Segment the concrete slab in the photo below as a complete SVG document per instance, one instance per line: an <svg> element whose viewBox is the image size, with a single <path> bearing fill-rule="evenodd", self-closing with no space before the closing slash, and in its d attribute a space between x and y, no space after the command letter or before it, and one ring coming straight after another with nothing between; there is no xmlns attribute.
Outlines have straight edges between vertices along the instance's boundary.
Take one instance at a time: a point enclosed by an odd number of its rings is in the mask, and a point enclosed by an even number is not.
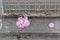
<svg viewBox="0 0 60 40"><path fill-rule="evenodd" d="M5 32L17 32L15 33L19 32L22 33L20 32L26 33L30 33L28 32L33 33L60 33L60 26L59 28L60 23L60 19L58 18L34 18L28 19L31 21L31 25L27 28L25 28L21 30L17 28L16 24L17 18L3 18L3 24L2 22L3 26L2 30ZM54 23L54 27L53 28L49 28L49 26L48 26L50 22L53 22Z"/></svg>
<svg viewBox="0 0 60 40"><path fill-rule="evenodd" d="M52 38L49 37L45 38L34 38L26 39L22 38L21 40L60 40L60 38Z"/></svg>
<svg viewBox="0 0 60 40"><path fill-rule="evenodd" d="M19 40L15 37L6 36L4 37L0 37L0 40Z"/></svg>

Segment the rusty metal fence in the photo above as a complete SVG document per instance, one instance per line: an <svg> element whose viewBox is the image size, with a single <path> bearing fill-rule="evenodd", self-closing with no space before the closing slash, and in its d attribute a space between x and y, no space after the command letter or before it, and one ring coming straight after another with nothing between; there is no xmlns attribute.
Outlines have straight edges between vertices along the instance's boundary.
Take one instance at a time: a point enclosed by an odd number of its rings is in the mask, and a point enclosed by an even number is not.
<svg viewBox="0 0 60 40"><path fill-rule="evenodd" d="M3 4L4 12L24 12L31 13L29 12L35 13L39 13L43 11L43 12L47 11L51 11L58 12L60 11L60 1L58 0L3 0Z"/></svg>

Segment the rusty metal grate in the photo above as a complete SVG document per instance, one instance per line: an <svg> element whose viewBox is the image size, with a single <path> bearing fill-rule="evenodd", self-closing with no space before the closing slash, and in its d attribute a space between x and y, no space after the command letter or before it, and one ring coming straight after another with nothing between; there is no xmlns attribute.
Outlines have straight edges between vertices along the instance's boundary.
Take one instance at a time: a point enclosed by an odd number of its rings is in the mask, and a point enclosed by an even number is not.
<svg viewBox="0 0 60 40"><path fill-rule="evenodd" d="M55 0L51 1L52 0L47 1L49 0L42 0L44 1L40 0L3 0L3 4L4 10L5 12L14 11L21 11L22 10L26 12L31 12L31 10L36 11L40 11L38 12L43 11L45 11L48 10L46 11L53 10L55 11L60 10L60 2L57 0L55 3Z"/></svg>
<svg viewBox="0 0 60 40"><path fill-rule="evenodd" d="M46 11L54 12L54 15L57 11L58 13L56 14L59 14L60 8L60 1L59 0L55 1L57 0L48 0L50 1L46 0L3 0L3 4L4 12L5 13L17 12L15 13L19 12L23 12L33 14L39 13L40 14L42 12L48 12Z"/></svg>

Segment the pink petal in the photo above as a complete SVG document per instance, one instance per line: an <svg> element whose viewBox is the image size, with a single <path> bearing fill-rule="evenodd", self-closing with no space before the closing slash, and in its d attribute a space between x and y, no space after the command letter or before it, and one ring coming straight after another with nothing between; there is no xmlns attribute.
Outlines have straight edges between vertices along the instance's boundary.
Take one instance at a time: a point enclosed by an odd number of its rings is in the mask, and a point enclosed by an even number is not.
<svg viewBox="0 0 60 40"><path fill-rule="evenodd" d="M24 28L24 25L20 23L22 22L18 21L17 20L16 24L18 28Z"/></svg>
<svg viewBox="0 0 60 40"><path fill-rule="evenodd" d="M50 24L49 22L49 27L52 28L54 27L54 23L52 21Z"/></svg>
<svg viewBox="0 0 60 40"><path fill-rule="evenodd" d="M26 27L30 26L30 22L29 21L25 21L24 23L24 27Z"/></svg>

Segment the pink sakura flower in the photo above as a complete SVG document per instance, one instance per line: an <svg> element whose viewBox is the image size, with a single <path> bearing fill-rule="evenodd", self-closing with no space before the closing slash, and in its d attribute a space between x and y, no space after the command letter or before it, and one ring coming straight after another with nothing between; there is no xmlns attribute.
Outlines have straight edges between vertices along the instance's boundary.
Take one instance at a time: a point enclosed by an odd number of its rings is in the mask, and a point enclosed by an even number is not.
<svg viewBox="0 0 60 40"><path fill-rule="evenodd" d="M18 21L16 23L17 27L20 28L28 27L30 25L30 21L29 21L27 16L23 16L25 17L18 17Z"/></svg>
<svg viewBox="0 0 60 40"><path fill-rule="evenodd" d="M24 26L21 22L20 24L20 20L19 22L18 20L16 24L18 28L24 28Z"/></svg>
<svg viewBox="0 0 60 40"><path fill-rule="evenodd" d="M26 27L30 26L30 21L29 21L27 16L23 17L25 18L24 25L24 27Z"/></svg>
<svg viewBox="0 0 60 40"><path fill-rule="evenodd" d="M49 22L49 27L52 28L54 27L54 23L52 21L50 24Z"/></svg>
<svg viewBox="0 0 60 40"><path fill-rule="evenodd" d="M18 17L18 21L16 23L17 27L20 28L24 28L23 22L22 18Z"/></svg>

